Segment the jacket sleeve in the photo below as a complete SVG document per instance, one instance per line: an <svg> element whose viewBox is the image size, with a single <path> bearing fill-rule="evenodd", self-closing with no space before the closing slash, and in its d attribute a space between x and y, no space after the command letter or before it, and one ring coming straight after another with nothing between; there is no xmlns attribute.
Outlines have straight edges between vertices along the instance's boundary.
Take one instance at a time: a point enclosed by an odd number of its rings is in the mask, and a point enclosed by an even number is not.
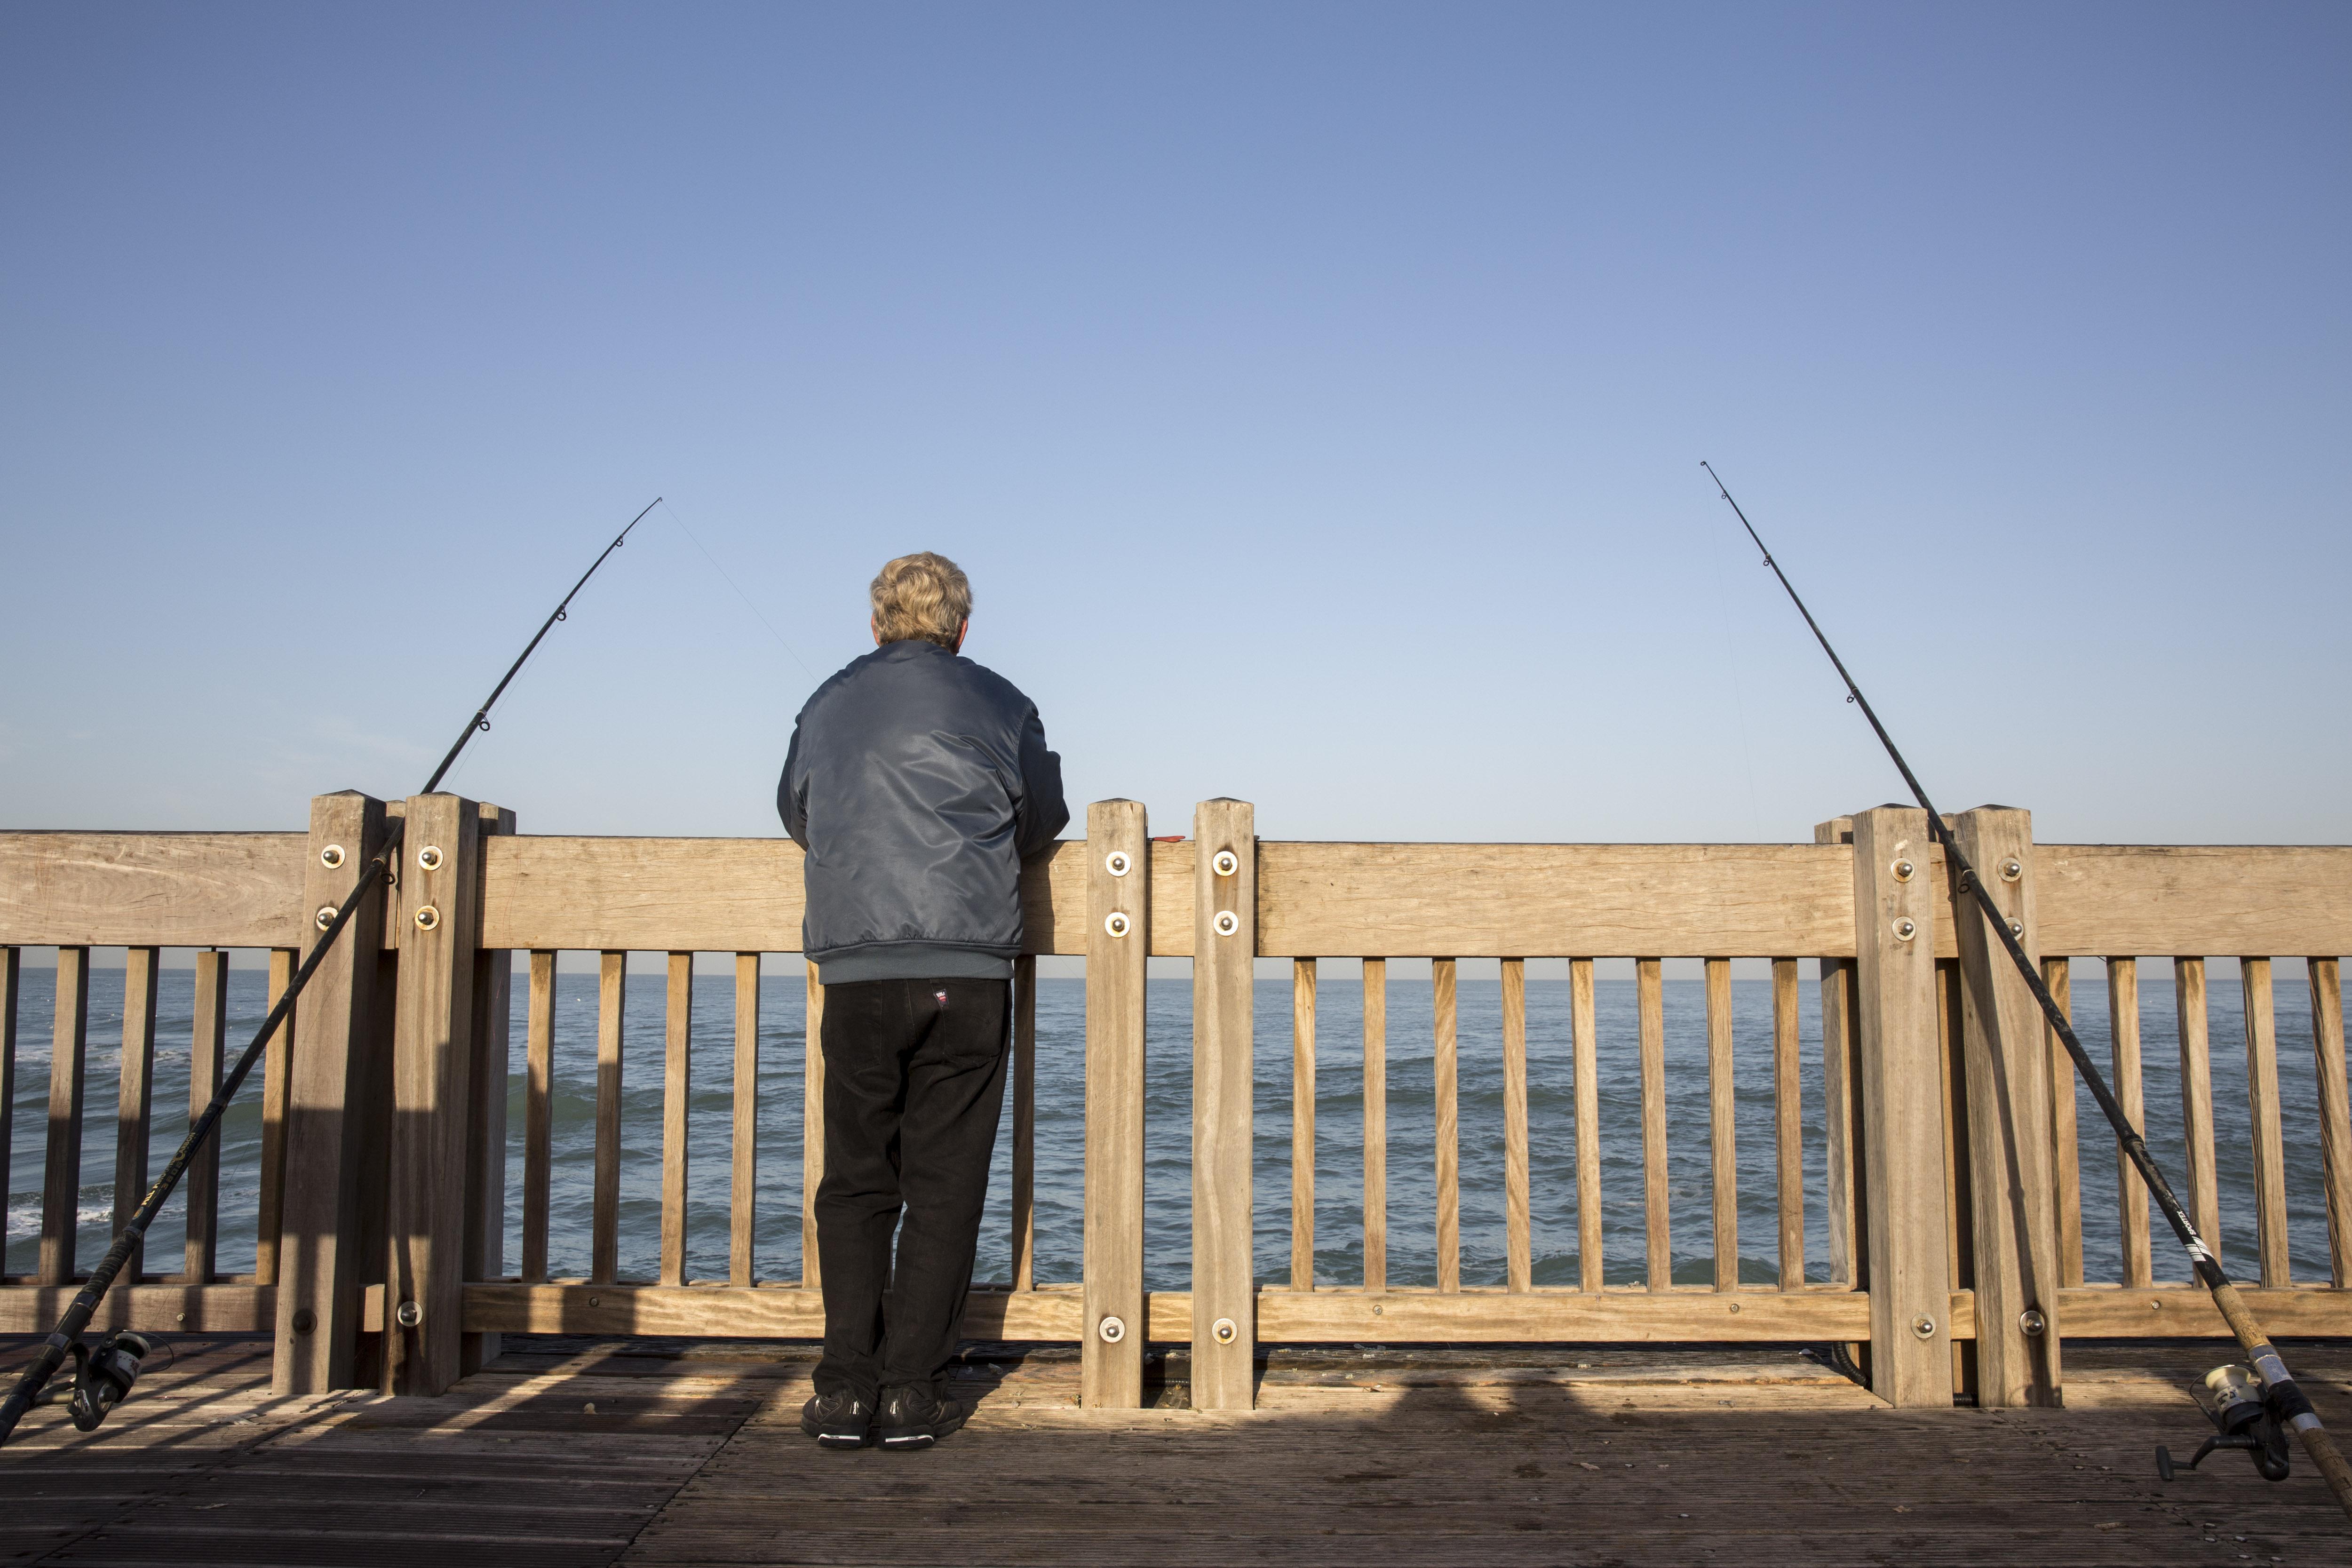
<svg viewBox="0 0 2352 1568"><path fill-rule="evenodd" d="M1017 814L1016 841L1018 856L1025 860L1045 850L1070 819L1064 795L1059 755L1047 747L1041 719L1033 707L1026 718L1021 739L1022 795Z"/></svg>
<svg viewBox="0 0 2352 1568"><path fill-rule="evenodd" d="M777 802L780 817L788 835L805 850L808 847L806 800L807 777L802 764L802 732L797 721L778 786Z"/></svg>

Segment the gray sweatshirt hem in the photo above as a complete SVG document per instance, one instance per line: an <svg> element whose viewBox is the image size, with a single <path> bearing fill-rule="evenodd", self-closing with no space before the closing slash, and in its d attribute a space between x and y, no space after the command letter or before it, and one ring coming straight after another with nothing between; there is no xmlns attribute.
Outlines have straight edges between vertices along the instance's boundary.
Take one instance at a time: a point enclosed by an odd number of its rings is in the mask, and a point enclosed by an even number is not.
<svg viewBox="0 0 2352 1568"><path fill-rule="evenodd" d="M891 979L1012 979L1013 960L962 947L922 942L902 942L876 946L834 957L818 959L819 981L825 985Z"/></svg>

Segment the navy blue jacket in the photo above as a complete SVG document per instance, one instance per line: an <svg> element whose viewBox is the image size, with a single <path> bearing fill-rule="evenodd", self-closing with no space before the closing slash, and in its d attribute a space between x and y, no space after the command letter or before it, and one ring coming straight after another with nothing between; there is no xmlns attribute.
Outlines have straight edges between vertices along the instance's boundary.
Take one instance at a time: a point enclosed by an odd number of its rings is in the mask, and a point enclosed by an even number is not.
<svg viewBox="0 0 2352 1568"><path fill-rule="evenodd" d="M1008 977L1023 935L1018 885L1021 861L1045 850L1068 820L1057 755L1047 748L1037 709L1016 687L982 667L927 640L891 642L854 661L818 688L801 710L779 786L778 806L786 832L806 850L803 943L825 984L890 978Z"/></svg>

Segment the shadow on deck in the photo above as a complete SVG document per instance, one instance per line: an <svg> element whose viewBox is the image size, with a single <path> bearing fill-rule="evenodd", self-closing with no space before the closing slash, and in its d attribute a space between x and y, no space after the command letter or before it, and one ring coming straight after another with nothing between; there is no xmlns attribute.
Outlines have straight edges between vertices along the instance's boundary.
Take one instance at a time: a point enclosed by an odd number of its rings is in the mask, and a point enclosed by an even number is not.
<svg viewBox="0 0 2352 1568"><path fill-rule="evenodd" d="M2232 1454L2168 1487L2152 1473L2154 1443L2186 1453L2207 1428L2183 1390L2223 1352L2218 1343L2067 1345L2067 1410L1893 1412L1862 1391L1777 1349L1330 1350L1274 1353L1252 1414L1185 1410L1181 1352L1151 1410L1079 1411L1075 1351L972 1347L965 1373L982 1405L969 1428L927 1454L822 1454L796 1428L814 1352L765 1342L510 1339L501 1358L439 1400L270 1399L266 1341L190 1338L92 1437L74 1433L59 1410L38 1413L0 1458L0 1563L404 1564L425 1568L722 1563L1229 1564L1374 1568L1388 1564L1913 1563L2305 1563L2346 1561L2346 1522L2308 1468L2272 1487ZM2329 1421L2352 1431L2352 1344L2287 1347ZM10 1376L30 1350L21 1340L0 1352Z"/></svg>

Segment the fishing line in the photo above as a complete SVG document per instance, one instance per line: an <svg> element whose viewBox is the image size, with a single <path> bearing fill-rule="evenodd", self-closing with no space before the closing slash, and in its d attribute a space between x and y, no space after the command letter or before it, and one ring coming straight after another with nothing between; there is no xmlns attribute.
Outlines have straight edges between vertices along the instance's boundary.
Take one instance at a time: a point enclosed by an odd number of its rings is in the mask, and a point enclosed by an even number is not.
<svg viewBox="0 0 2352 1568"><path fill-rule="evenodd" d="M47 1383L70 1356L77 1373L68 1393L73 1423L79 1431L94 1431L110 1408L127 1395L152 1343L145 1336L124 1330L110 1334L93 1348L79 1338L206 1139L215 1132L235 1097L316 970L375 886L388 876L400 847L405 819L390 820L382 846L362 870L252 1040L234 1063L210 1103L192 1124L163 1172L91 1274L5 1402L0 1402L0 1446L9 1439L25 1414L43 1398ZM489 731L489 712L553 625L567 618L568 604L659 500L658 496L621 531L559 603L460 732L419 794L433 794L475 734Z"/></svg>
<svg viewBox="0 0 2352 1568"><path fill-rule="evenodd" d="M2352 1515L2352 1467L2345 1459L2220 1262L2207 1247L2147 1146L2082 1044L2008 921L1963 853L1912 770L1790 580L1708 462L1701 461L1802 617L1847 688L1848 700L1859 707L1924 812L1932 838L1943 847L1951 886L1957 894L1972 895L1990 931L2005 948L2118 1140L2119 1145L2158 1203L2217 1308L2244 1350L2271 1419L2296 1434L2347 1515ZM2206 1405L2209 1413L2229 1434L2241 1435L2223 1421L2227 1405ZM2170 1457L2158 1449L2158 1471L2170 1479ZM2209 1377L2207 1386L2231 1370L2223 1367Z"/></svg>
<svg viewBox="0 0 2352 1568"><path fill-rule="evenodd" d="M772 625L688 525L673 505L670 516L751 613L812 679L818 679L817 674Z"/></svg>

